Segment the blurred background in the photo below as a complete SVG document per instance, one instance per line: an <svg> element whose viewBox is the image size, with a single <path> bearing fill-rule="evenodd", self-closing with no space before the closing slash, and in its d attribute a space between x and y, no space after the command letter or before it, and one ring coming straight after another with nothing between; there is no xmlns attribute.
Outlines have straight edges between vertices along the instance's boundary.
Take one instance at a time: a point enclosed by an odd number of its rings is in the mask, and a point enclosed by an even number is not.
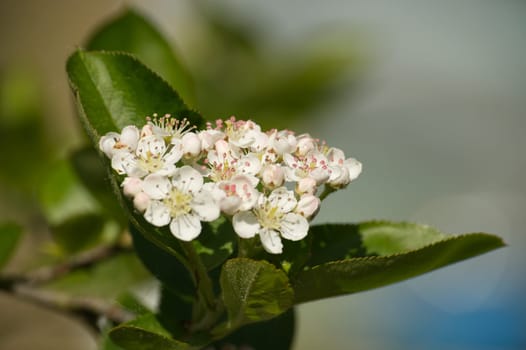
<svg viewBox="0 0 526 350"><path fill-rule="evenodd" d="M127 4L150 19L171 42L194 79L196 93L187 100L210 119L229 117L251 118L269 126L287 127L322 138L363 162L365 171L357 182L328 198L316 222L344 222L374 219L407 220L430 224L448 233L485 231L501 235L509 247L396 285L365 293L300 305L295 349L412 349L511 350L526 349L526 254L526 187L523 180L526 169L526 46L526 1L449 0L429 2L413 0L387 1L342 0L238 1L121 1L113 0L71 1L1 0L0 5L0 190L0 219L21 222L28 233L9 269L14 271L35 265L34 256L60 255L55 245L46 244L50 234L41 227L60 219L46 204L52 201L44 189L50 172L60 167L60 159L85 142L76 119L64 67L67 55L87 41L97 27L117 16ZM96 342L87 330L64 317L0 294L0 349L96 349Z"/></svg>

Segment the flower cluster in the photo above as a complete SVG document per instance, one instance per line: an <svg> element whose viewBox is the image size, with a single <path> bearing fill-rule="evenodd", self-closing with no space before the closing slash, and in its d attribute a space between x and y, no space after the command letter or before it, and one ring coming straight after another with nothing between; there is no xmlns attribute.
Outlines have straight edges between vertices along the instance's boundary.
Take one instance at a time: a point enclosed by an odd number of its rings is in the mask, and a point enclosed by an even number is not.
<svg viewBox="0 0 526 350"><path fill-rule="evenodd" d="M258 234L265 251L275 254L282 253L283 246L280 239L301 240L307 235L310 221L319 209L321 187L325 185L325 191L344 188L361 173L362 164L353 158L346 158L342 150L329 146L307 134L296 135L288 130L272 130L265 132L253 121L236 120L233 116L227 120L217 120L214 124L208 123L204 130L195 130L186 119L178 120L167 115L160 117L154 114L140 130L135 126L127 126L119 133L111 132L100 138L99 147L111 161L112 168L123 177L122 186L124 194L133 200L134 207L144 215L145 220L157 227L167 226L176 238L186 241L194 240L201 233L201 223L216 220L222 213L232 221L234 231L242 238L251 238Z"/></svg>

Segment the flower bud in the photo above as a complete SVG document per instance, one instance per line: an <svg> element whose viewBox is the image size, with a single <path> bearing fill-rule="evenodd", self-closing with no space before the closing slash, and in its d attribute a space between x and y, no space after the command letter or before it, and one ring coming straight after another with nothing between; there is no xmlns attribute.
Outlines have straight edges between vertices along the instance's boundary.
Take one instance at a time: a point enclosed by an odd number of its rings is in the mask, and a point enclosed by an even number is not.
<svg viewBox="0 0 526 350"><path fill-rule="evenodd" d="M320 203L320 199L313 195L307 194L302 196L298 202L297 206L295 210L298 213L303 216L307 218L311 217L319 208Z"/></svg>
<svg viewBox="0 0 526 350"><path fill-rule="evenodd" d="M198 155L201 151L201 142L198 136L194 133L186 133L182 138L183 151L186 156L190 157L194 157Z"/></svg>
<svg viewBox="0 0 526 350"><path fill-rule="evenodd" d="M316 186L316 182L317 181L312 178L308 177L300 179L297 183L296 190L296 192L301 195L304 194L314 194L317 188Z"/></svg>
<svg viewBox="0 0 526 350"><path fill-rule="evenodd" d="M316 141L308 134L303 134L297 137L297 146L296 153L300 156L304 156L308 154L309 152L317 150L316 149Z"/></svg>
<svg viewBox="0 0 526 350"><path fill-rule="evenodd" d="M140 192L134 197L133 202L135 208L140 212L144 212L147 208L150 202L150 197L146 194L144 192Z"/></svg>
<svg viewBox="0 0 526 350"><path fill-rule="evenodd" d="M122 181L123 193L128 197L133 197L137 195L138 193L142 191L142 180L138 178L134 177L127 177Z"/></svg>
<svg viewBox="0 0 526 350"><path fill-rule="evenodd" d="M262 172L262 180L265 185L269 188L276 188L282 186L284 179L284 172L281 166L273 164L268 164L270 165L265 166Z"/></svg>

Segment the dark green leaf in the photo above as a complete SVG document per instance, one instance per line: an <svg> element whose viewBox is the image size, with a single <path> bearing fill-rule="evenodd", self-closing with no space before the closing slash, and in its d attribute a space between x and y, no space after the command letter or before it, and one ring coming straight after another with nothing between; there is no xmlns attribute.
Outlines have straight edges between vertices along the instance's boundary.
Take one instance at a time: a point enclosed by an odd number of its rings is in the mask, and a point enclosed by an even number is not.
<svg viewBox="0 0 526 350"><path fill-rule="evenodd" d="M247 325L239 329L232 334L214 344L217 349L230 348L227 346L237 346L238 350L245 347L256 350L290 350L293 342L295 330L295 314L294 309L289 309L288 311L270 320Z"/></svg>
<svg viewBox="0 0 526 350"><path fill-rule="evenodd" d="M212 270L224 262L227 258L231 256L234 250L237 238L237 236L234 232L231 223L223 218L222 218L210 223L203 223L203 228L199 238L193 241L194 247L208 270Z"/></svg>
<svg viewBox="0 0 526 350"><path fill-rule="evenodd" d="M119 346L126 350L197 350L203 347L199 345L192 345L186 342L173 339L170 333L164 328L154 314L146 314L134 320L118 326L112 329L109 334L112 341Z"/></svg>
<svg viewBox="0 0 526 350"><path fill-rule="evenodd" d="M163 288L167 288L177 295L184 299L190 297L194 292L194 285L188 271L174 255L170 254L143 236L135 227L131 226L130 231L133 238L133 242L136 253L148 270L163 284Z"/></svg>
<svg viewBox="0 0 526 350"><path fill-rule="evenodd" d="M195 112L190 112L176 92L163 80L135 58L128 54L104 52L91 52L78 50L67 61L67 72L79 106L81 120L96 147L100 137L110 131L119 131L127 125L135 125L139 127L145 124L145 117L154 113L167 114L180 118L187 117L192 124L199 126L203 121Z"/></svg>
<svg viewBox="0 0 526 350"><path fill-rule="evenodd" d="M300 303L334 296L359 292L395 283L498 248L505 245L499 237L482 233L476 233L457 236L445 236L437 231L424 226L409 224L391 224L384 222L372 222L357 226L353 225L329 225L326 229L334 228L334 236L345 235L344 228L348 226L350 236L360 234L368 252L372 253L389 251L389 255L350 258L338 257L342 253L337 249L328 249L332 253L323 257L320 261L326 260L328 256L343 259L309 267L298 274L293 282L296 303ZM363 253L363 245L356 244L356 238L350 238L350 246L351 250L361 247ZM414 242L406 238L414 234ZM330 244L339 245L338 240L333 240ZM345 238L340 241L345 242Z"/></svg>
<svg viewBox="0 0 526 350"><path fill-rule="evenodd" d="M285 273L266 261L257 261L245 258L235 258L227 261L223 266L220 279L223 300L228 313L228 321L227 328L233 329L245 324L267 320L279 315L291 307L294 296L287 277Z"/></svg>
<svg viewBox="0 0 526 350"><path fill-rule="evenodd" d="M15 250L16 246L22 235L22 229L18 225L11 223L2 223L0 226L0 269L4 267L7 263Z"/></svg>
<svg viewBox="0 0 526 350"><path fill-rule="evenodd" d="M87 50L106 50L128 52L137 56L140 60L167 80L183 98L186 102L192 104L194 100L192 83L189 74L181 63L173 49L163 36L153 24L136 12L131 10L127 10L123 14L104 25L89 40L87 46Z"/></svg>

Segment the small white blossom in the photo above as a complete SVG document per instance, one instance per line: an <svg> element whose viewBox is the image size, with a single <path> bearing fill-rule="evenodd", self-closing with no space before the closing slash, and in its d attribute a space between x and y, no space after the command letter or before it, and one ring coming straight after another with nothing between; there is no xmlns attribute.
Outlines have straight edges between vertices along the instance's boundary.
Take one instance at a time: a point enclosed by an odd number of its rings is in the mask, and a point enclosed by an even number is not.
<svg viewBox="0 0 526 350"><path fill-rule="evenodd" d="M318 211L320 203L320 199L317 197L311 194L306 194L302 196L301 195L300 201L299 199L296 209L295 207L295 212L307 218L309 218Z"/></svg>
<svg viewBox="0 0 526 350"><path fill-rule="evenodd" d="M282 252L283 246L281 238L295 241L303 239L307 234L309 226L307 219L301 215L292 211L296 208L297 203L293 191L288 191L285 187L280 187L271 192L268 197L261 195L252 211L246 211L235 214L233 218L233 226L236 233L243 238L250 238L259 234L262 245L267 252L274 254L278 254Z"/></svg>
<svg viewBox="0 0 526 350"><path fill-rule="evenodd" d="M273 130L270 134L268 143L270 148L272 148L277 154L282 155L286 153L292 153L296 150L297 144L297 140L292 131L286 130L277 131L279 130Z"/></svg>
<svg viewBox="0 0 526 350"><path fill-rule="evenodd" d="M311 152L304 156L294 156L288 153L283 155L283 159L286 165L285 172L288 181L299 181L305 178L310 178L315 180L318 186L326 182L330 176L330 170L328 166L326 157L320 152Z"/></svg>
<svg viewBox="0 0 526 350"><path fill-rule="evenodd" d="M123 181L121 185L123 189L123 193L127 196L129 197L133 197L142 191L142 181L140 178L132 177L126 177Z"/></svg>
<svg viewBox="0 0 526 350"><path fill-rule="evenodd" d="M347 186L349 183L357 178L361 172L362 166L360 162L353 158L346 159L343 151L337 148L330 148L327 153L328 164L330 168L331 172L330 177L327 182L331 186L335 188L339 188Z"/></svg>
<svg viewBox="0 0 526 350"><path fill-rule="evenodd" d="M267 187L271 189L279 187L283 185L284 181L284 173L283 168L279 165L273 164L269 164L264 166L261 172L261 177L263 184Z"/></svg>
<svg viewBox="0 0 526 350"><path fill-rule="evenodd" d="M253 187L251 178L244 175L236 175L230 180L219 182L216 187L221 190L221 194L219 200L221 211L229 215L232 215L239 211L246 211L252 209L258 198L258 191Z"/></svg>
<svg viewBox="0 0 526 350"><path fill-rule="evenodd" d="M145 219L155 226L161 227L170 224L170 230L175 237L184 241L189 241L199 236L201 229L201 221L212 221L218 218L220 213L219 208L212 195L203 186L203 178L199 172L189 166L184 166L176 170L171 180L167 177L156 174L151 174L144 179L143 188L144 192L152 199L148 206L144 215Z"/></svg>
<svg viewBox="0 0 526 350"><path fill-rule="evenodd" d="M103 136L99 141L99 148L105 153L108 158L112 158L114 154L120 151L134 152L137 146L139 139L139 130L134 126L126 126L120 134L114 132L110 132Z"/></svg>

